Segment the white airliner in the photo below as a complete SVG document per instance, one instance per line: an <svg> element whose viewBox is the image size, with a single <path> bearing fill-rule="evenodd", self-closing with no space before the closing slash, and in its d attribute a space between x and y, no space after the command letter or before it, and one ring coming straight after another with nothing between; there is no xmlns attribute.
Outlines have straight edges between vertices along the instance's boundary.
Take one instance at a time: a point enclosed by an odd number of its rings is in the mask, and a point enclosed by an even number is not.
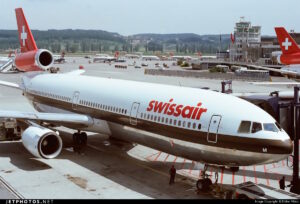
<svg viewBox="0 0 300 204"><path fill-rule="evenodd" d="M282 160L292 153L292 142L287 134L268 113L248 102L233 96L207 90L174 86L86 76L79 75L83 70L63 74L41 74L35 73L32 77L24 76L21 85L1 81L0 84L20 89L31 102L35 109L42 113L30 113L14 111L1 111L0 116L25 120L44 121L77 129L107 134L117 138L151 147L168 153L204 163L231 166L240 166L269 163ZM59 154L62 148L61 140L55 132L45 128L34 125L26 129L22 136L26 148L36 156L47 158L53 158ZM78 137L77 132L74 136L85 140L85 134L81 133Z"/></svg>
<svg viewBox="0 0 300 204"><path fill-rule="evenodd" d="M106 63L104 62L109 62L116 61L116 57L113 57L106 54L95 54L97 55L93 58L93 62L102 62Z"/></svg>
<svg viewBox="0 0 300 204"><path fill-rule="evenodd" d="M74 144L86 144L87 135L83 131L89 131L106 134L115 138L144 145L167 153L207 164L218 165L233 167L272 163L286 158L293 152L293 144L288 135L269 114L258 107L246 101L236 97L208 90L167 85L88 76L81 75L85 70L77 70L69 73L59 74L50 74L43 72L31 72L22 77L22 84L0 81L2 85L22 90L22 94L30 101L37 112L5 111L0 111L0 118L15 118L26 122L27 126L22 133L22 139L24 147L35 156L49 159L58 156L62 149L62 140L56 132L37 124L45 122L60 126L64 126L78 130L73 136Z"/></svg>
<svg viewBox="0 0 300 204"><path fill-rule="evenodd" d="M149 60L147 61L153 61L151 60L155 61L159 61L161 59L157 56L142 56L142 60L147 60L145 61Z"/></svg>

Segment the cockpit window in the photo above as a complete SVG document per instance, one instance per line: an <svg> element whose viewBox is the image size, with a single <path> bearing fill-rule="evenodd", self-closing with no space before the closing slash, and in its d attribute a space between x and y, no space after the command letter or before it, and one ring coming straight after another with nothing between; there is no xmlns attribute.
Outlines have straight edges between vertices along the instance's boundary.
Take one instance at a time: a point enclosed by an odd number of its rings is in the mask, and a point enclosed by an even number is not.
<svg viewBox="0 0 300 204"><path fill-rule="evenodd" d="M255 133L262 130L262 126L261 123L253 122L252 127L251 133Z"/></svg>
<svg viewBox="0 0 300 204"><path fill-rule="evenodd" d="M279 131L275 124L273 123L264 123L263 126L265 131L279 132L277 131Z"/></svg>
<svg viewBox="0 0 300 204"><path fill-rule="evenodd" d="M239 127L238 132L241 133L249 133L250 131L251 122L249 121L242 121Z"/></svg>

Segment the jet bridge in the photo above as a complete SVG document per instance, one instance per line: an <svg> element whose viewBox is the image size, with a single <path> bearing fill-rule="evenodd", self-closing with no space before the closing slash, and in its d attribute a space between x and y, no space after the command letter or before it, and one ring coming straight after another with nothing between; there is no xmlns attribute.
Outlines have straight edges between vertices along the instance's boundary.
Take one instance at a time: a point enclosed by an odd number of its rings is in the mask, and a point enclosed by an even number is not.
<svg viewBox="0 0 300 204"><path fill-rule="evenodd" d="M300 124L300 106L299 95L300 87L294 86L294 95L288 98L286 97L281 97L278 92L273 92L268 95L258 95L242 96L240 97L258 106L263 109L275 118L285 131L289 134L291 138L294 142L293 165L293 178L290 192L300 194L299 168L299 146Z"/></svg>

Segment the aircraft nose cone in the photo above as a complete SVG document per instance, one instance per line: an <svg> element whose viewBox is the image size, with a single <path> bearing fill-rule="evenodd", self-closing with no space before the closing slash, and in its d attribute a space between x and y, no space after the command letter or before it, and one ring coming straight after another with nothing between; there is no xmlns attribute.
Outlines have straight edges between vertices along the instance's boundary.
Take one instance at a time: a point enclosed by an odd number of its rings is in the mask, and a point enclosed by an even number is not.
<svg viewBox="0 0 300 204"><path fill-rule="evenodd" d="M287 139L283 141L281 146L282 150L286 153L284 154L292 154L293 150L293 143L291 139Z"/></svg>

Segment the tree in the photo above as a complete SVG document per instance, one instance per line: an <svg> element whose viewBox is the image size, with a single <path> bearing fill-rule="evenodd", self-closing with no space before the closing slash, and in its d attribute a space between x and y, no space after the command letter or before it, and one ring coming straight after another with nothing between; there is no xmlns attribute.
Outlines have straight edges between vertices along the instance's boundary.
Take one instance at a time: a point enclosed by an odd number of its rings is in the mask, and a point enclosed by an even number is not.
<svg viewBox="0 0 300 204"><path fill-rule="evenodd" d="M70 52L75 53L79 51L79 44L75 43L71 44L70 48Z"/></svg>

